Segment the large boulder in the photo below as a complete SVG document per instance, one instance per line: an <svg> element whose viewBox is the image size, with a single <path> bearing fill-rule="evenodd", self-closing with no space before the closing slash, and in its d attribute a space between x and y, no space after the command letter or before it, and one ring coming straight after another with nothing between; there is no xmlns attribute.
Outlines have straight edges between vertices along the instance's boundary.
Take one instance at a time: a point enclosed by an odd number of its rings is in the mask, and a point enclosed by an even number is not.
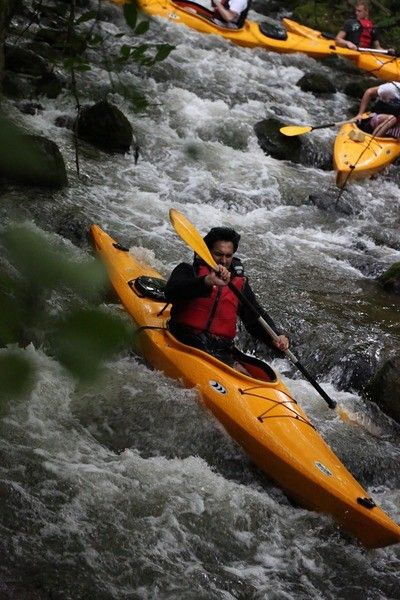
<svg viewBox="0 0 400 600"><path fill-rule="evenodd" d="M373 401L387 414L400 424L400 357L396 356L388 359L382 364L366 388L367 397Z"/></svg>
<svg viewBox="0 0 400 600"><path fill-rule="evenodd" d="M105 101L101 101L92 106L83 108L77 120L77 136L99 148L107 152L125 153L129 150L133 140L133 133L131 124L126 117L117 107L112 105Z"/></svg>
<svg viewBox="0 0 400 600"><path fill-rule="evenodd" d="M281 121L272 117L263 120L255 124L254 128L259 144L264 152L276 159L281 160L290 160L293 162L300 162L302 146L302 140L298 137L288 137L280 133L279 129L285 124Z"/></svg>
<svg viewBox="0 0 400 600"><path fill-rule="evenodd" d="M17 73L40 77L46 76L51 72L45 60L40 56L34 52L26 48L17 46L7 45L5 47L5 69L12 72Z"/></svg>

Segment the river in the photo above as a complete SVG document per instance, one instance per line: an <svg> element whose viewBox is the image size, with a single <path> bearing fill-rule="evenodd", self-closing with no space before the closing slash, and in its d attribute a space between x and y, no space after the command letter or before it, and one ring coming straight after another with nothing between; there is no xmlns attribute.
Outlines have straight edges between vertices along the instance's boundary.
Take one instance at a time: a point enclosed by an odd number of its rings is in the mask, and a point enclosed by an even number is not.
<svg viewBox="0 0 400 600"><path fill-rule="evenodd" d="M152 110L138 117L127 100L115 92L107 96L131 119L141 152L137 166L132 155L107 155L82 144L80 180L75 174L73 144L67 131L54 125L56 116L75 113L74 101L67 93L54 100L42 98L43 112L18 117L29 129L57 141L67 164L70 186L57 194L12 193L2 200L2 216L7 222L17 219L46 232L56 242L83 259L91 252L85 241L78 250L54 231L58 216L66 212L99 225L138 255L147 258L165 277L181 259L190 260L191 253L177 237L167 219L170 206L182 211L204 235L210 227L223 224L236 228L242 236L239 253L261 302L291 336L294 350L318 376L328 393L354 412L372 421L378 434L342 421L282 358L273 362L308 415L338 456L393 519L400 521L399 427L375 407L342 385L346 369L354 370L356 361L370 361L400 349L399 300L378 289L374 277L400 258L399 234L400 212L397 166L377 179L349 187L337 204L333 172L276 160L263 154L253 131L256 121L278 114L289 123L306 124L342 120L352 103L342 92L322 98L301 91L295 84L310 68L338 79L342 73L303 55L282 55L238 47L216 37L203 35L169 23L155 21L148 38L177 46L167 60L144 72L128 65L120 76L124 85L142 90L151 98ZM293 506L278 487L254 467L200 403L197 394L147 367L138 357L123 355L108 363L99 382L81 387L38 347L26 348L41 373L31 397L11 405L1 421L1 513L2 551L0 597L10 598L128 600L302 600L311 599L394 600L400 597L400 546L368 551L340 531L331 518ZM109 90L109 77L98 61L80 89L84 100L91 103ZM335 130L326 129L309 134L320 152L330 152ZM110 20L102 26L111 34L125 28L120 11L110 8ZM330 199L321 209L312 201L315 194ZM108 310L120 312L113 303Z"/></svg>

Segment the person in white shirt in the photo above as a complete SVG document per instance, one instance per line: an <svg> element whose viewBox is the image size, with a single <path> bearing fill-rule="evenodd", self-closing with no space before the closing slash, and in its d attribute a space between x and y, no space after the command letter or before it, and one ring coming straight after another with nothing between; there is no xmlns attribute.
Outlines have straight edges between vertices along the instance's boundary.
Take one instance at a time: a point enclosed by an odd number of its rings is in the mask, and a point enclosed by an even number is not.
<svg viewBox="0 0 400 600"><path fill-rule="evenodd" d="M239 28L243 26L248 12L250 8L250 0L211 0L214 8L214 13L218 20L222 21L225 24Z"/></svg>
<svg viewBox="0 0 400 600"><path fill-rule="evenodd" d="M376 100L369 122L370 127L374 136L379 136L400 137L400 82L391 82L368 88L364 93L360 105L359 110L355 118L360 121L369 104L372 100Z"/></svg>

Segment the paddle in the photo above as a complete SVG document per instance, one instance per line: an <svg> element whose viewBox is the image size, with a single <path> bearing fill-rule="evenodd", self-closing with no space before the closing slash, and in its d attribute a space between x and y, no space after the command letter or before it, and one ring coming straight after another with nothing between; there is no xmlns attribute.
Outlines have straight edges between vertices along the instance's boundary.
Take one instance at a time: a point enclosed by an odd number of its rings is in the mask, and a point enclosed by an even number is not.
<svg viewBox="0 0 400 600"><path fill-rule="evenodd" d="M349 123L353 123L359 120L354 118L353 119L337 122L320 125L314 126L306 126L290 125L281 127L279 131L286 136L293 136L302 135L310 132L314 130L338 126Z"/></svg>
<svg viewBox="0 0 400 600"><path fill-rule="evenodd" d="M357 47L357 50L360 52L374 53L377 54L388 55L394 57L398 56L396 53L391 50L386 50L374 48L369 48Z"/></svg>
<svg viewBox="0 0 400 600"><path fill-rule="evenodd" d="M181 213L175 209L171 208L169 212L170 221L176 232L181 239L212 269L218 273L218 267L202 237L190 221ZM315 379L310 374L297 358L290 350L286 350L285 354L290 360L301 372L327 403L330 408L334 409L337 404L321 387ZM256 317L261 326L266 330L273 340L277 340L278 336L275 332L260 314L259 312L239 290L231 283L227 284L240 300Z"/></svg>

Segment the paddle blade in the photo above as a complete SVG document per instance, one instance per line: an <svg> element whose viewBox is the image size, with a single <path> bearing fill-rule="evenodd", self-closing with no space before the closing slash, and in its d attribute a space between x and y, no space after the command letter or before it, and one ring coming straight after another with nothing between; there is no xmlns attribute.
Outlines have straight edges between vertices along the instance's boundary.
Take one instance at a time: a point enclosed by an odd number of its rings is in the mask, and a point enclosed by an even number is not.
<svg viewBox="0 0 400 600"><path fill-rule="evenodd" d="M309 132L312 131L313 127L311 126L298 126L292 125L294 126L287 126L281 127L279 131L284 135L287 136L295 136L304 134Z"/></svg>
<svg viewBox="0 0 400 600"><path fill-rule="evenodd" d="M208 266L214 270L216 270L217 266L208 248L200 234L194 226L182 213L175 209L171 208L169 211L170 222L178 235Z"/></svg>

